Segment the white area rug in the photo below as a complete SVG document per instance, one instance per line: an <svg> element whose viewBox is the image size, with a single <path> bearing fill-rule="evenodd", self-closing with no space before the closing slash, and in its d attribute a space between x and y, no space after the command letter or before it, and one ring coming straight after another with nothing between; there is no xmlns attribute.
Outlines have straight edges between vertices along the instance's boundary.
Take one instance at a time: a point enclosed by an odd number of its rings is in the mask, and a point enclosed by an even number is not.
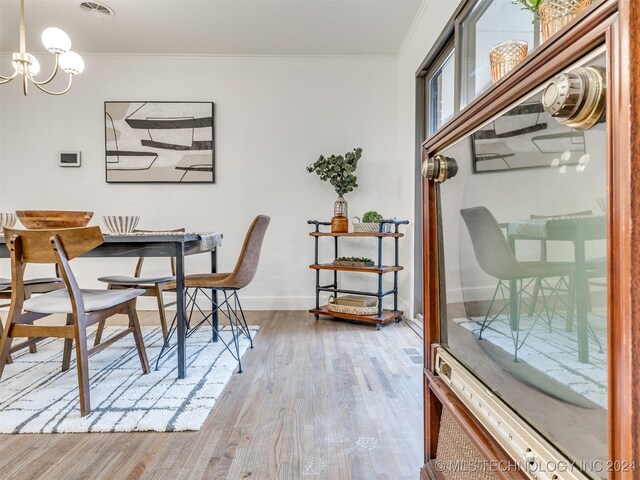
<svg viewBox="0 0 640 480"><path fill-rule="evenodd" d="M90 388L92 413L86 417L80 417L75 359L67 372L61 372L63 339L46 339L38 344L38 353L30 355L26 349L13 356L14 363L7 365L0 383L0 433L29 433L167 431L197 430L201 428L228 380L237 369L237 362L223 346L222 342L212 343L211 329L202 327L187 339L188 378L181 380L177 379L177 354L175 349L161 360L159 370L155 372L155 362L162 345L161 328L142 327L151 373L143 375L132 335L89 357ZM240 354L244 354L249 345L248 339L241 335ZM232 337L228 326L219 333L228 343ZM104 334L111 335L120 331L121 327L107 327ZM252 337L259 327L251 326ZM93 341L93 333L89 339L89 346Z"/></svg>
<svg viewBox="0 0 640 480"><path fill-rule="evenodd" d="M519 360L527 363L531 366L568 387L572 390L604 408L607 406L607 379L606 320L600 316L590 314L589 322L604 349L601 354L597 343L589 336L589 363L582 363L578 361L577 331L566 332L564 318L558 318L552 322L552 330L550 333L547 323L540 319L518 353ZM506 316L499 316L483 333L483 341L488 341L499 347L510 355L514 355L514 346ZM478 336L484 318L475 317L471 319L454 319L453 321ZM531 326L532 317L521 317L521 340Z"/></svg>

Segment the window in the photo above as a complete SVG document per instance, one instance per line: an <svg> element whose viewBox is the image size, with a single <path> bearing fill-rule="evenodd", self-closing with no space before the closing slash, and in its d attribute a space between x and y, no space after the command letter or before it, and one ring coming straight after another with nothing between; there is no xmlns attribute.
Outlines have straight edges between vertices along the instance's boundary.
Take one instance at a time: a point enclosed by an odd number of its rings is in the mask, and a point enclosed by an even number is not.
<svg viewBox="0 0 640 480"><path fill-rule="evenodd" d="M491 85L491 78L489 58L489 51L496 44L509 40L523 40L529 44L529 53L534 49L537 41L535 32L537 24L532 23L533 17L532 13L516 5L510 0L484 0L477 3L460 23L461 39L461 89L460 108L463 108Z"/></svg>
<svg viewBox="0 0 640 480"><path fill-rule="evenodd" d="M451 49L442 64L428 80L429 124L429 134L432 134L454 115L455 71L454 51Z"/></svg>

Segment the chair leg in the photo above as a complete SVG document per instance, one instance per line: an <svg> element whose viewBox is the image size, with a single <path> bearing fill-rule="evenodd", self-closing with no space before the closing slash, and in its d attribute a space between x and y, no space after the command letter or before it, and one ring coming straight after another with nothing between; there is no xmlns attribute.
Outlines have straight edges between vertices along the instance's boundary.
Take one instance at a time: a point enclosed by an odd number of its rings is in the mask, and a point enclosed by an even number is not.
<svg viewBox="0 0 640 480"><path fill-rule="evenodd" d="M87 337L86 339L86 324L85 319L74 318L75 328L75 344L78 380L79 388L79 393L81 416L86 416L91 412L88 366Z"/></svg>
<svg viewBox="0 0 640 480"><path fill-rule="evenodd" d="M495 317L488 323L487 322L492 309L498 292L501 286L501 280L500 280L494 291L491 302L488 309L480 329L479 335L479 339L482 339L482 335L484 331L492 322Z"/></svg>
<svg viewBox="0 0 640 480"><path fill-rule="evenodd" d="M523 287L522 286L523 281L519 279L520 283L519 289L516 280L516 288L518 288L517 292L514 299L516 303L514 307L511 311L510 315L515 315L517 318L510 318L510 325L516 325L514 347L515 345L514 362L518 362L518 352L521 345L519 343L520 329L521 304Z"/></svg>
<svg viewBox="0 0 640 480"><path fill-rule="evenodd" d="M11 322L9 318L7 321L7 325L3 327L0 320L0 326L2 329L0 340L0 378L1 380L5 365L12 362L9 352L11 347L12 338L8 336L9 329Z"/></svg>
<svg viewBox="0 0 640 480"><path fill-rule="evenodd" d="M143 338L136 310L135 300L131 300L128 304L129 325L133 330L136 346L140 360L143 374L148 374L150 370Z"/></svg>
<svg viewBox="0 0 640 480"><path fill-rule="evenodd" d="M163 290L161 286L156 285L155 290L159 314L160 321L163 337L166 341L168 334L168 330L163 295Z"/></svg>
<svg viewBox="0 0 640 480"><path fill-rule="evenodd" d="M245 315L244 314L239 297L238 296L237 291L234 291L235 300L236 304L236 314L238 310L239 310L243 326L244 324L244 331L246 335L250 341L250 348L252 349L254 348L253 341L250 330L249 330Z"/></svg>
<svg viewBox="0 0 640 480"><path fill-rule="evenodd" d="M242 373L242 369L241 358L239 350L239 343L238 334L234 328L234 322L232 318L232 314L227 291L223 290L225 298L225 302L227 306L227 312L230 324L231 331L232 335L232 339L234 343L236 352L236 357L238 361L238 373Z"/></svg>
<svg viewBox="0 0 640 480"><path fill-rule="evenodd" d="M575 308L575 278L573 275L569 275L568 296L568 300L566 322L566 331L570 333L573 329L573 319Z"/></svg>
<svg viewBox="0 0 640 480"><path fill-rule="evenodd" d="M31 343L33 344L29 344L29 352L32 354L37 353L37 347L36 343ZM31 294L29 291L25 291L24 300L27 300L31 298ZM32 340L30 337L28 340Z"/></svg>
<svg viewBox="0 0 640 480"><path fill-rule="evenodd" d="M532 296L531 305L530 303L528 315L532 317L535 312L535 309L542 284L542 277L537 277L535 281L533 292L531 296Z"/></svg>
<svg viewBox="0 0 640 480"><path fill-rule="evenodd" d="M94 347L98 346L101 342L102 337L104 330L106 322L106 319L102 319L98 324L97 330L95 336Z"/></svg>
<svg viewBox="0 0 640 480"><path fill-rule="evenodd" d="M65 339L64 342L62 369L63 372L69 370L70 366L71 355L73 347L73 339ZM66 325L73 325L73 315L68 313L67 318Z"/></svg>

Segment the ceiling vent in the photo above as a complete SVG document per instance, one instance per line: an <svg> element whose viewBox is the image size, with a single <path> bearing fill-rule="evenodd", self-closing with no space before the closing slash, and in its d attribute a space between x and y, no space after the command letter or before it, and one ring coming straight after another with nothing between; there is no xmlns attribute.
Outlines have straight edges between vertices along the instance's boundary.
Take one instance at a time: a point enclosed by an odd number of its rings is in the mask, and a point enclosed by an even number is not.
<svg viewBox="0 0 640 480"><path fill-rule="evenodd" d="M115 13L113 9L103 3L92 1L84 1L80 3L80 9L84 12L92 14L94 16L102 18L109 18L115 16Z"/></svg>

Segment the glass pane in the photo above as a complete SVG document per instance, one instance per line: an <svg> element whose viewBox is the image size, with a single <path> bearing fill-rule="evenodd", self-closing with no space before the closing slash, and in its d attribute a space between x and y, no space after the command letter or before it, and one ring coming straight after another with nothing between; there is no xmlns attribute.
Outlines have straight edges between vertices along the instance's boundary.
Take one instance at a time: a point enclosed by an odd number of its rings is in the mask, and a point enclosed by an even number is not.
<svg viewBox="0 0 640 480"><path fill-rule="evenodd" d="M443 310L442 326L444 347L519 414L522 418L572 460L584 462L586 473L595 478L607 478L592 462L607 459L607 250L606 163L607 147L606 124L602 121L584 132L564 126L544 112L541 104L542 92L537 92L441 154L458 160L459 173L439 188L447 302ZM604 53L586 63L604 68Z"/></svg>
<svg viewBox="0 0 640 480"><path fill-rule="evenodd" d="M534 33L533 14L517 5L511 0L485 0L478 3L461 24L462 40L462 75L461 108L465 106L492 84L489 59L489 51L495 45L507 40L522 40L528 43L530 53L534 48Z"/></svg>
<svg viewBox="0 0 640 480"><path fill-rule="evenodd" d="M451 51L439 69L434 74L428 82L429 96L429 104L428 108L429 114L429 134L433 134L436 131L454 115L454 89L455 91L454 51Z"/></svg>

